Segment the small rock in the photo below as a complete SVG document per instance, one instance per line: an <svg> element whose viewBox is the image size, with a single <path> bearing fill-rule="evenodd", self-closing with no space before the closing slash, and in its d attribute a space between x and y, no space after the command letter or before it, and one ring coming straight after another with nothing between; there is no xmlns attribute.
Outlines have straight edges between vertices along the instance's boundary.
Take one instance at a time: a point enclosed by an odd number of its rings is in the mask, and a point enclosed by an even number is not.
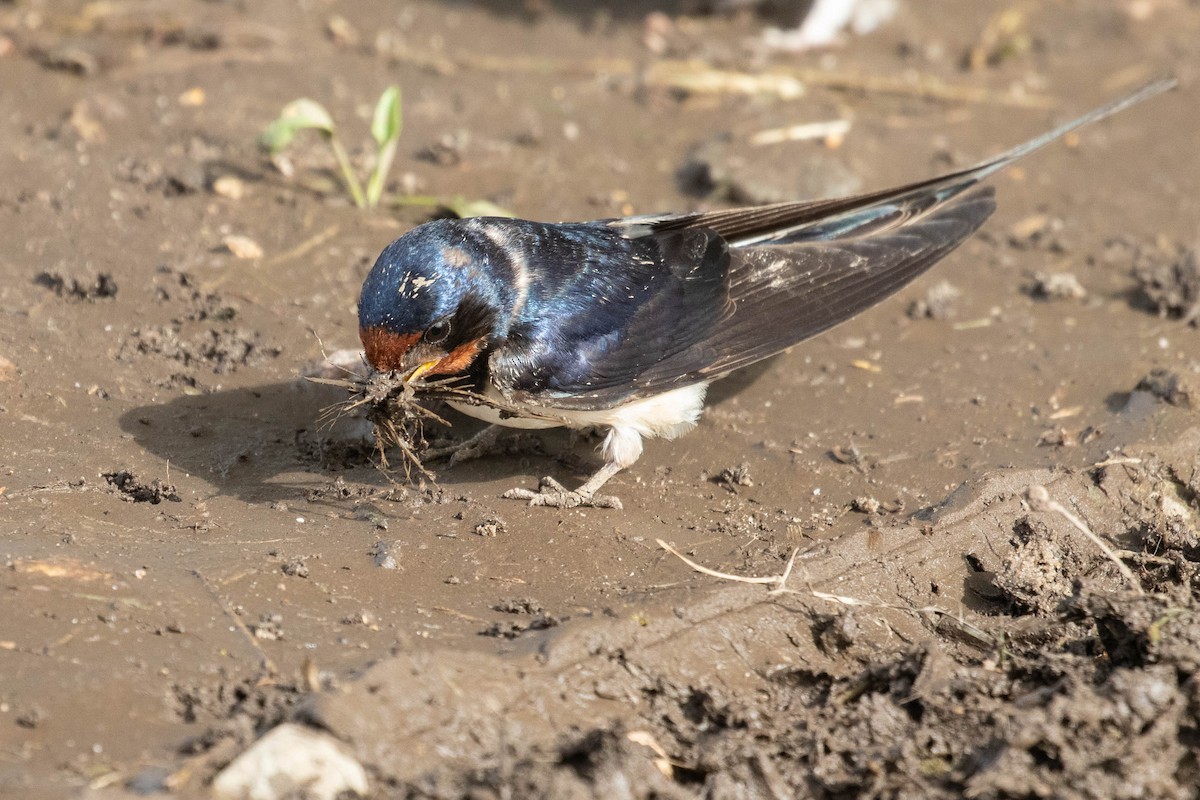
<svg viewBox="0 0 1200 800"><path fill-rule="evenodd" d="M748 464L743 463L734 467L723 469L712 481L721 485L736 495L739 487L754 487Z"/></svg>
<svg viewBox="0 0 1200 800"><path fill-rule="evenodd" d="M831 654L841 652L848 648L863 635L863 630L855 615L849 611L844 611L820 620L814 632L816 637L818 646L824 653Z"/></svg>
<svg viewBox="0 0 1200 800"><path fill-rule="evenodd" d="M493 538L506 531L507 529L506 523L501 519L492 517L484 520L477 524L474 528L474 532L478 535L486 537Z"/></svg>
<svg viewBox="0 0 1200 800"><path fill-rule="evenodd" d="M69 43L47 50L35 49L30 53L44 68L66 72L85 77L95 76L100 70L100 61L96 55L81 47Z"/></svg>
<svg viewBox="0 0 1200 800"><path fill-rule="evenodd" d="M76 301L91 301L116 297L118 289L116 282L110 274L102 272L90 277L67 275L57 272L45 271L35 277L34 282L64 299Z"/></svg>
<svg viewBox="0 0 1200 800"><path fill-rule="evenodd" d="M845 446L838 445L833 447L829 452L830 457L837 462L842 464L859 467L863 466L864 460L863 455L859 449L853 442Z"/></svg>
<svg viewBox="0 0 1200 800"><path fill-rule="evenodd" d="M1140 289L1162 317L1177 317L1187 324L1200 325L1200 258L1195 247L1181 253L1177 259L1164 263L1156 258L1145 259L1134 265L1134 274Z"/></svg>
<svg viewBox="0 0 1200 800"><path fill-rule="evenodd" d="M507 620L494 623L478 633L482 636L506 639L514 639L526 632L542 630L558 626L561 622L559 618L543 614L538 614L528 621L521 621Z"/></svg>
<svg viewBox="0 0 1200 800"><path fill-rule="evenodd" d="M1064 300L1079 300L1087 297L1087 291L1080 283L1074 274L1066 272L1036 273L1033 281L1027 288L1028 293L1035 298L1053 301Z"/></svg>
<svg viewBox="0 0 1200 800"><path fill-rule="evenodd" d="M177 101L182 107L200 107L206 104L206 90L202 87L197 86L187 89L178 96Z"/></svg>
<svg viewBox="0 0 1200 800"><path fill-rule="evenodd" d="M881 509L881 503L877 499L867 496L862 496L854 499L851 504L851 509L856 512L871 515L877 514Z"/></svg>
<svg viewBox="0 0 1200 800"><path fill-rule="evenodd" d="M17 715L15 721L18 726L29 729L35 729L47 719L47 713L40 707L35 705L28 708Z"/></svg>
<svg viewBox="0 0 1200 800"><path fill-rule="evenodd" d="M249 260L262 258L264 254L262 247L254 240L246 236L232 234L224 237L221 242L236 258Z"/></svg>
<svg viewBox="0 0 1200 800"><path fill-rule="evenodd" d="M656 55L663 55L668 49L670 38L674 31L674 23L669 15L660 11L654 11L647 14L643 21L642 44L652 53Z"/></svg>
<svg viewBox="0 0 1200 800"><path fill-rule="evenodd" d="M909 307L906 314L912 319L928 318L938 320L944 320L955 316L957 301L962 295L962 291L947 281L941 281L930 288L923 298L916 299Z"/></svg>
<svg viewBox="0 0 1200 800"><path fill-rule="evenodd" d="M301 578L305 578L309 577L310 572L304 559L295 559L284 564L281 568L283 573L288 576Z"/></svg>
<svg viewBox="0 0 1200 800"><path fill-rule="evenodd" d="M394 570L398 568L398 561L399 547L397 542L381 541L376 542L371 552L376 566L385 569Z"/></svg>
<svg viewBox="0 0 1200 800"><path fill-rule="evenodd" d="M1134 391L1146 391L1171 405L1187 409L1200 408L1200 376L1181 373L1165 368L1155 368L1138 382Z"/></svg>
<svg viewBox="0 0 1200 800"><path fill-rule="evenodd" d="M115 470L111 472L102 473L102 477L125 500L139 503L146 502L156 505L166 500L173 502L181 502L182 500L175 486L156 478L151 481L145 481L129 470Z"/></svg>
<svg viewBox="0 0 1200 800"><path fill-rule="evenodd" d="M740 131L720 136L698 146L676 174L681 190L691 195L735 203L760 204L849 195L859 190L862 179L827 150L813 148L809 142L789 142L773 146L768 150L748 143L749 135Z"/></svg>
<svg viewBox="0 0 1200 800"><path fill-rule="evenodd" d="M326 22L326 32L335 45L342 47L352 47L357 46L361 38L357 30L345 17L335 14L328 18Z"/></svg>
<svg viewBox="0 0 1200 800"><path fill-rule="evenodd" d="M539 602L531 598L517 598L503 601L492 605L492 609L503 613L531 615L540 614L544 613L544 606Z"/></svg>
<svg viewBox="0 0 1200 800"><path fill-rule="evenodd" d="M370 522L377 530L386 531L389 526L388 517L374 504L366 503L356 507L352 514L352 519Z"/></svg>
<svg viewBox="0 0 1200 800"><path fill-rule="evenodd" d="M369 791L366 772L345 744L326 734L292 723L285 723L273 729L235 759L217 776L212 785L214 797L220 800L280 800L285 797L306 797L315 800L334 800L347 795L364 796Z"/></svg>
<svg viewBox="0 0 1200 800"><path fill-rule="evenodd" d="M277 613L265 612L260 615L259 622L248 626L255 638L267 641L275 641L284 639L283 622L283 616Z"/></svg>
<svg viewBox="0 0 1200 800"><path fill-rule="evenodd" d="M441 166L454 166L460 164L464 158L464 153L470 142L470 133L462 128L457 131L443 134L439 140L419 151L417 157L422 160Z"/></svg>
<svg viewBox="0 0 1200 800"><path fill-rule="evenodd" d="M67 120L68 124L84 143L95 144L105 142L109 137L103 121L113 118L105 113L105 107L102 101L95 98L85 98L74 105Z"/></svg>
<svg viewBox="0 0 1200 800"><path fill-rule="evenodd" d="M231 175L223 175L216 178L212 184L212 191L216 194L223 197L234 200L239 200L243 198L246 192L245 183L238 177Z"/></svg>
<svg viewBox="0 0 1200 800"><path fill-rule="evenodd" d="M1043 234L1054 227L1061 228L1062 224L1061 220L1053 220L1047 215L1043 213L1038 213L1023 218L1009 228L1008 235L1014 245L1025 243Z"/></svg>
<svg viewBox="0 0 1200 800"><path fill-rule="evenodd" d="M375 615L368 610L363 610L354 614L348 615L341 620L342 624L347 625L362 625L375 630L379 630L378 621Z"/></svg>

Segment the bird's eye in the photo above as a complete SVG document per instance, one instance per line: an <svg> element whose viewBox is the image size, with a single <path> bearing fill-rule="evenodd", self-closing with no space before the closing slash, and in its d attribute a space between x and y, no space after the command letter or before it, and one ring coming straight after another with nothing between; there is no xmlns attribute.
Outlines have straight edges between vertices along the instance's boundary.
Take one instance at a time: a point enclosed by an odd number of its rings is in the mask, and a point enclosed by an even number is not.
<svg viewBox="0 0 1200 800"><path fill-rule="evenodd" d="M427 343L435 345L443 343L448 337L450 333L451 327L448 320L440 320L431 325L425 332L423 337Z"/></svg>

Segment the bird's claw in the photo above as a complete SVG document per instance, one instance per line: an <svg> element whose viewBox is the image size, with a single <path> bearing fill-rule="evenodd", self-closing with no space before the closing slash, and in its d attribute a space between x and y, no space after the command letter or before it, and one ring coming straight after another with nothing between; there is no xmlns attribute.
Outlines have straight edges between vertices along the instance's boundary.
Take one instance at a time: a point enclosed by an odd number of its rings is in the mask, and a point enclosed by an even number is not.
<svg viewBox="0 0 1200 800"><path fill-rule="evenodd" d="M528 506L549 507L564 509L584 507L616 509L621 510L623 506L619 497L569 490L551 476L541 478L537 492L521 488L510 489L502 494L502 498L528 501Z"/></svg>

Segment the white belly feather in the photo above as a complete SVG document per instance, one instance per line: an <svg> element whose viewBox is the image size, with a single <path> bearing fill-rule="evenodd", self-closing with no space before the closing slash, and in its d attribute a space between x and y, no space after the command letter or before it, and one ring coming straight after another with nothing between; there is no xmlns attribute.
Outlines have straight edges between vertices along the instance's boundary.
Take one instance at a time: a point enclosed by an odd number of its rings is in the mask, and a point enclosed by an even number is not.
<svg viewBox="0 0 1200 800"><path fill-rule="evenodd" d="M486 406L473 406L449 401L450 405L462 413L494 424L523 429L539 429L566 426L578 429L605 427L610 429L601 448L606 458L624 468L633 464L642 453L642 437L673 439L691 430L699 419L708 383L704 382L686 386L612 408L586 411L531 407L531 412L549 412L564 421L519 417L502 418L499 410ZM500 401L500 395L489 387L489 391Z"/></svg>

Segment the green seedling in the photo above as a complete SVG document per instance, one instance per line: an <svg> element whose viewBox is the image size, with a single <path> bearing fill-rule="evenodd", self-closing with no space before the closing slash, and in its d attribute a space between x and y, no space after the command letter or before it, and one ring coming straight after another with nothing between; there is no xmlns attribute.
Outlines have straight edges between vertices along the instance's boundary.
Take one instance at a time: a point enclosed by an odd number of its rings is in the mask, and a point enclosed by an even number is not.
<svg viewBox="0 0 1200 800"><path fill-rule="evenodd" d="M389 170L394 159L402 126L401 96L400 87L393 85L383 92L374 110L370 130L376 144L375 166L368 179L365 191L338 136L333 118L321 104L308 98L297 99L287 104L282 110L280 116L267 127L260 140L263 147L274 155L289 146L299 132L308 129L316 130L329 145L338 163L344 183L356 206L360 208L373 208L379 204Z"/></svg>

